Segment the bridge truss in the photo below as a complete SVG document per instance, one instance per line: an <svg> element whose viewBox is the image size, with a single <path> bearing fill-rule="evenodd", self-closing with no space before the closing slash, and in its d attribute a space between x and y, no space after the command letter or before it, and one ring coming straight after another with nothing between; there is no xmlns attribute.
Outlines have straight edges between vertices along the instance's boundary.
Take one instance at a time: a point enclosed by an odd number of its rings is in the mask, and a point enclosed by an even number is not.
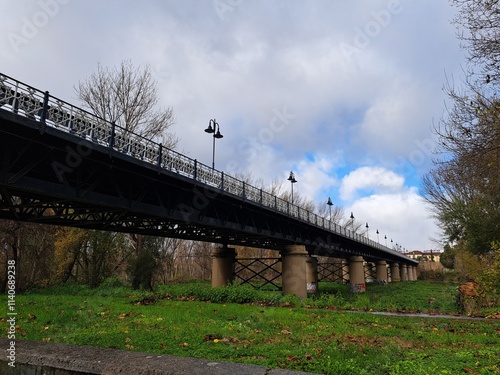
<svg viewBox="0 0 500 375"><path fill-rule="evenodd" d="M165 147L103 120L84 110L0 73L0 218L77 227L164 236L279 250L290 244L303 244L315 255L335 256L358 255L368 258L415 264L414 260L300 207Z"/></svg>

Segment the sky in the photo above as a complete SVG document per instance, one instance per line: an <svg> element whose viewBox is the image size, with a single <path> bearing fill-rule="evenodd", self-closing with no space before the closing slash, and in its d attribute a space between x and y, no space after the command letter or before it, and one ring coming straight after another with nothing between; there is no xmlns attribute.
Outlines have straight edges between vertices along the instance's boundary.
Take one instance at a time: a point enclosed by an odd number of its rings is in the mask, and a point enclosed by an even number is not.
<svg viewBox="0 0 500 375"><path fill-rule="evenodd" d="M345 207L346 221L352 212L356 220L369 225L368 236L384 244L386 236L406 250L440 249L434 239L440 238L438 227L421 195L421 179L432 165L435 137L431 129L445 116L447 98L443 88L447 80L460 80L466 61L451 21L457 11L447 1L421 0L145 0L0 0L0 72L74 104L79 104L73 87L95 72L98 64L114 68L127 59L137 66L149 65L157 82L160 106L173 108L176 120L172 129L180 140L178 150L207 165L212 163L212 137L204 131L211 118L216 120L224 137L216 141L215 168L230 174L245 174L269 184L273 181L283 181L283 189L289 189L288 175L292 170L295 175L294 193L320 204L330 197L335 205Z"/></svg>

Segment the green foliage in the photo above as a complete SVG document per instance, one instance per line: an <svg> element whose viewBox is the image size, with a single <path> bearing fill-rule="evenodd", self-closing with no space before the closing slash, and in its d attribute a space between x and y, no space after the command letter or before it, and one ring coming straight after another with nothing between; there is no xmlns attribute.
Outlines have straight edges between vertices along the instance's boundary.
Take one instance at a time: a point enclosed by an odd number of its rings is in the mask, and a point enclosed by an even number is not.
<svg viewBox="0 0 500 375"><path fill-rule="evenodd" d="M497 308L498 312L500 312L499 308L500 298L500 242L492 243L492 250L486 257L485 261L489 266L477 276L477 280L481 286L484 297L490 307Z"/></svg>
<svg viewBox="0 0 500 375"><path fill-rule="evenodd" d="M421 270L420 272L419 279L421 280L434 281L434 282L441 281L439 282L445 281L446 275L442 270L434 270L430 269L432 270Z"/></svg>
<svg viewBox="0 0 500 375"><path fill-rule="evenodd" d="M444 246L444 250L440 257L440 262L445 268L449 269L453 269L455 265L455 252L454 248L447 244Z"/></svg>

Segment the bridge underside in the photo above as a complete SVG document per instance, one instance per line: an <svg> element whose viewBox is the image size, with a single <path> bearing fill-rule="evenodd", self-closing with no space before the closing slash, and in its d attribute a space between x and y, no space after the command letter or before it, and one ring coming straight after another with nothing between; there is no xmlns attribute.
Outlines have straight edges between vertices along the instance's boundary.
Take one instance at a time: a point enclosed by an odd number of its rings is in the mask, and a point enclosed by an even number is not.
<svg viewBox="0 0 500 375"><path fill-rule="evenodd" d="M46 224L152 235L279 250L290 244L305 245L311 254L336 257L358 255L370 259L379 259L401 261L400 255L388 253L365 245L310 224L293 220L279 212L275 212L254 202L227 194L223 190L205 185L193 179L159 168L128 155L115 152L104 145L95 144L51 127L44 127L37 122L0 109L0 218Z"/></svg>

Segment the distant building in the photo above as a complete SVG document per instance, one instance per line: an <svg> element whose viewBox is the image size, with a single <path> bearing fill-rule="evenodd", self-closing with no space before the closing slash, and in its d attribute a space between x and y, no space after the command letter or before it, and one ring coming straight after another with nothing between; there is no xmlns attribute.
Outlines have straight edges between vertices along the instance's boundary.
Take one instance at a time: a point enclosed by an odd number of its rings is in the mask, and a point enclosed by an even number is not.
<svg viewBox="0 0 500 375"><path fill-rule="evenodd" d="M405 253L406 257L407 256L418 261L423 262L427 261L434 262L440 262L440 256L442 253L442 251L436 250L416 250Z"/></svg>

